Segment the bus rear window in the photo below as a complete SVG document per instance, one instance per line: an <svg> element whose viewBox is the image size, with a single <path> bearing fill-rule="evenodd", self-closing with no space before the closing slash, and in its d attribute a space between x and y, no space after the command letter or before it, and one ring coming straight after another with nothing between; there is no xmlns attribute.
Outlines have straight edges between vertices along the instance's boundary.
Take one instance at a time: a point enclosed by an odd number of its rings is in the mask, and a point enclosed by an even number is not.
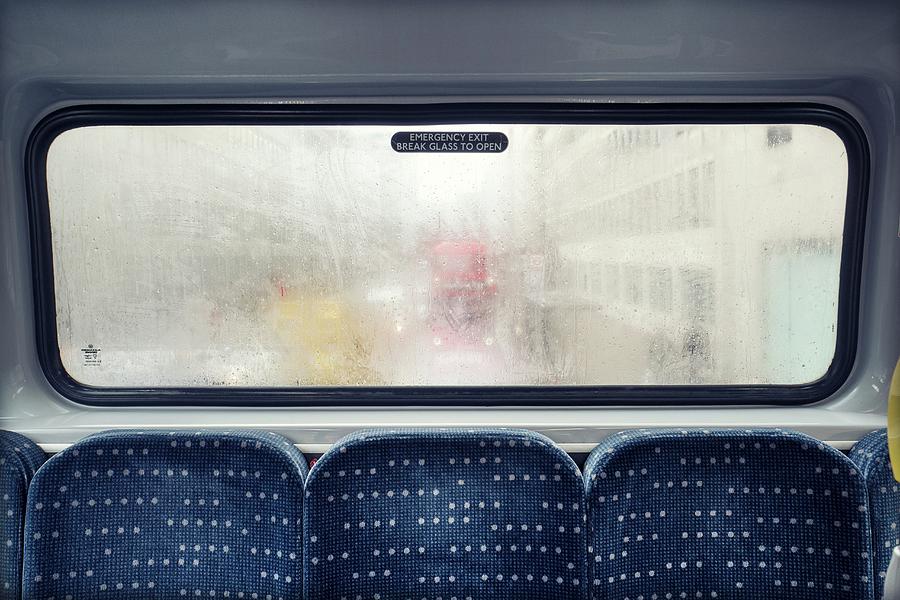
<svg viewBox="0 0 900 600"><path fill-rule="evenodd" d="M95 125L66 130L53 140L45 159L57 344L62 367L75 382L96 388L506 386L804 385L825 376L835 356L844 222L847 209L848 157L842 138L823 126L774 122L767 124L658 124L284 125Z"/></svg>

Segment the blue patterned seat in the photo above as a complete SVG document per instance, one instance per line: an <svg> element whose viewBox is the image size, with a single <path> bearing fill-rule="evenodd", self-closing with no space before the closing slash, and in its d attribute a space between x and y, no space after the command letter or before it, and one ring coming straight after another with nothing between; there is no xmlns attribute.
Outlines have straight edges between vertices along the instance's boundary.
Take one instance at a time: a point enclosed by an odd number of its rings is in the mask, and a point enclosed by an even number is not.
<svg viewBox="0 0 900 600"><path fill-rule="evenodd" d="M778 430L639 430L610 436L593 451L585 465L592 592L594 598L629 600L681 598L770 600L774 598L830 600L834 598L868 600L873 597L865 483L850 460L838 451L804 434Z"/></svg>
<svg viewBox="0 0 900 600"><path fill-rule="evenodd" d="M0 430L0 443L6 444L22 460L29 474L29 480L46 460L47 456L38 445L26 437L20 434L4 430Z"/></svg>
<svg viewBox="0 0 900 600"><path fill-rule="evenodd" d="M29 483L45 458L43 451L25 437L8 431L0 431L0 600L12 600L20 597L21 583L22 554L26 496Z"/></svg>
<svg viewBox="0 0 900 600"><path fill-rule="evenodd" d="M582 598L585 585L583 488L579 470L572 460L546 437L522 430L403 430L359 432L345 438L329 450L312 469L307 484L306 514L305 583L307 600L449 600Z"/></svg>
<svg viewBox="0 0 900 600"><path fill-rule="evenodd" d="M308 467L301 453L285 439L274 434L245 431L120 431L100 433L82 440L50 459L36 475L29 491L25 533L24 596L30 600L75 598L170 599L181 597L269 599L296 599L302 592L302 520L303 486Z"/></svg>
<svg viewBox="0 0 900 600"><path fill-rule="evenodd" d="M868 434L855 445L850 454L850 458L857 464L866 482L869 498L869 509L873 538L873 554L876 599L881 597L887 568L890 561L893 548L900 545L900 532L897 525L900 520L900 485L893 477L888 449L887 430L880 430Z"/></svg>

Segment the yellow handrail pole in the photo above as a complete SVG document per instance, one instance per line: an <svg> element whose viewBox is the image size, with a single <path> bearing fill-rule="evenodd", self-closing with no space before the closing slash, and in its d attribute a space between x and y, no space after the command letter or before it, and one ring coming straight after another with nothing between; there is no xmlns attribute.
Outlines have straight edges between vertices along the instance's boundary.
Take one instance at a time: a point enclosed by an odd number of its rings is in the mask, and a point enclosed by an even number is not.
<svg viewBox="0 0 900 600"><path fill-rule="evenodd" d="M889 392L888 411L888 443L894 479L900 482L900 361L899 359L894 371Z"/></svg>

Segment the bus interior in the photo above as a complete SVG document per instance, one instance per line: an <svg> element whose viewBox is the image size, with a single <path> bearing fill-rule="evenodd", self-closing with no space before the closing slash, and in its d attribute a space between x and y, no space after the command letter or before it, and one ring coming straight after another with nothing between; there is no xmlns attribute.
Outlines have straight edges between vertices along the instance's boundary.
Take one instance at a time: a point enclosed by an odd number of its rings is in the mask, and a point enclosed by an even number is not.
<svg viewBox="0 0 900 600"><path fill-rule="evenodd" d="M0 0L0 572L0 600L126 600L196 598L272 600L900 600L900 206L900 5L894 0L730 0L385 2Z"/></svg>

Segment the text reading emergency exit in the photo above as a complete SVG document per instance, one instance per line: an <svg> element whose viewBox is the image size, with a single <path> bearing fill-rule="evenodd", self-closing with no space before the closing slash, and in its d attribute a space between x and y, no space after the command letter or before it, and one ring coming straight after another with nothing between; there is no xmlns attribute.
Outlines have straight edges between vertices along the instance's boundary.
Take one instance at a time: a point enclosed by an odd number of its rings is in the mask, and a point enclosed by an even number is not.
<svg viewBox="0 0 900 600"><path fill-rule="evenodd" d="M422 132L407 131L394 133L390 142L394 150L398 152L449 153L501 153L507 148L509 141L505 134L498 132Z"/></svg>

